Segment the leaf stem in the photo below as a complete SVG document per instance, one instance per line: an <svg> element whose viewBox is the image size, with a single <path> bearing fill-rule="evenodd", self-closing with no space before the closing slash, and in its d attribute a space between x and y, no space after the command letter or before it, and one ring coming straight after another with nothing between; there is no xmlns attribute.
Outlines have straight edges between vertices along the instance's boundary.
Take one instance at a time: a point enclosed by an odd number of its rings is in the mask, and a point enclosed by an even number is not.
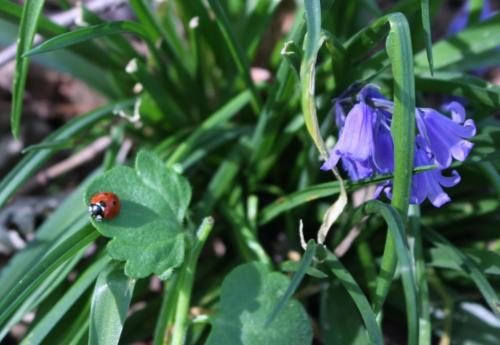
<svg viewBox="0 0 500 345"><path fill-rule="evenodd" d="M197 262L203 246L213 227L214 222L212 217L208 217L204 219L197 232L196 241L192 247L188 251L187 258L179 273L177 303L175 313L172 339L169 345L182 345L184 342L188 324L189 309ZM167 345L167 338L165 338L164 344Z"/></svg>

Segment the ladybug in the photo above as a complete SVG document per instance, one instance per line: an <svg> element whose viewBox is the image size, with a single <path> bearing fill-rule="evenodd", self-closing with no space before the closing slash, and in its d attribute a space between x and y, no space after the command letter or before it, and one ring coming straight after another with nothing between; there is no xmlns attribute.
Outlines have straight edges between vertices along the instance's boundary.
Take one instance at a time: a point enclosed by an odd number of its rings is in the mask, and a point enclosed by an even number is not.
<svg viewBox="0 0 500 345"><path fill-rule="evenodd" d="M101 192L92 196L90 200L90 204L88 210L91 217L97 221L101 221L104 219L111 219L117 216L120 211L120 201L117 195L111 192Z"/></svg>

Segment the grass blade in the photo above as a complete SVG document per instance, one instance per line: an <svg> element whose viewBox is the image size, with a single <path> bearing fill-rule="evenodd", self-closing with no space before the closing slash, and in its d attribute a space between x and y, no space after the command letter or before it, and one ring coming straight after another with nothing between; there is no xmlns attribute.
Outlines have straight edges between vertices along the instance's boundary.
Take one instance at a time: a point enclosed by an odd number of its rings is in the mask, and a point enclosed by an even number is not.
<svg viewBox="0 0 500 345"><path fill-rule="evenodd" d="M148 38L146 34L140 25L134 22L126 21L119 21L115 22L110 22L86 27L69 32L61 34L41 43L39 46L27 51L23 55L23 57L31 57L31 56L48 52L64 48L93 39L106 36L124 33L132 33L142 38Z"/></svg>
<svg viewBox="0 0 500 345"><path fill-rule="evenodd" d="M410 31L407 20L402 14L397 13L389 16L389 21L391 28L386 43L386 47L391 63L394 82L394 111L392 121L391 132L394 143L394 157L395 161L393 185L393 194L392 205L401 213L403 221L405 221L409 203L410 190L413 172L413 159L415 136L415 85L413 71L413 58Z"/></svg>
<svg viewBox="0 0 500 345"><path fill-rule="evenodd" d="M319 0L305 1L305 10L307 31L307 35L304 42L304 48L305 50L301 65L300 72L302 109L306 126L309 133L324 160L328 158L328 152L320 131L316 114L316 106L314 97L315 91L315 67L318 52L321 46L320 38L321 34L321 6Z"/></svg>
<svg viewBox="0 0 500 345"><path fill-rule="evenodd" d="M103 271L99 274L93 294L90 315L89 338L89 345L114 345L118 344L132 296L135 284L135 280L126 276L123 271L122 265L116 263L110 265Z"/></svg>
<svg viewBox="0 0 500 345"><path fill-rule="evenodd" d="M414 345L418 344L418 328L417 291L413 266L413 260L406 241L406 236L404 224L402 218L395 208L377 200L372 200L362 205L354 215L353 219L361 219L360 213L365 214L370 214L374 213L382 216L387 224L391 239L394 243L394 251L397 257L401 271L406 304L408 331L408 345ZM393 273L385 271L381 264L381 272L377 280L377 285L376 294L377 298L374 304L377 312L381 310L393 278Z"/></svg>
<svg viewBox="0 0 500 345"><path fill-rule="evenodd" d="M421 9L422 25L424 30L427 58L431 75L435 74L434 73L433 58L432 51L432 42L431 25L431 21L429 7L429 0L421 0Z"/></svg>
<svg viewBox="0 0 500 345"><path fill-rule="evenodd" d="M29 59L23 57L23 54L27 51L31 49L36 32L39 18L42 12L44 4L44 0L29 0L24 4L20 25L16 55L16 65L13 78L12 95L11 124L12 133L15 138L19 138L19 132L22 109L25 87L27 76L29 63Z"/></svg>
<svg viewBox="0 0 500 345"><path fill-rule="evenodd" d="M373 311L367 298L353 277L336 256L327 250L325 263L333 274L341 283L353 300L363 320L370 340L370 344L376 345L380 345L384 344L382 333L377 323L375 314Z"/></svg>
<svg viewBox="0 0 500 345"><path fill-rule="evenodd" d="M238 41L221 5L218 0L207 0L217 19L216 21L229 49L233 59L247 87L252 94L252 105L254 112L258 115L260 115L262 108L260 97L255 86L250 74L250 65L246 56Z"/></svg>
<svg viewBox="0 0 500 345"><path fill-rule="evenodd" d="M96 261L88 268L81 275L72 285L70 289L64 294L43 318L39 320L35 326L24 338L21 345L36 345L41 343L54 327L64 316L68 311L87 289L95 280L99 274L111 260L110 256L104 255Z"/></svg>
<svg viewBox="0 0 500 345"><path fill-rule="evenodd" d="M51 157L56 152L52 149L45 149L28 153L3 179L0 183L0 206L3 206L12 195L31 175L41 167L43 163ZM54 132L45 139L41 144L48 145L54 142L71 139L78 134L90 128L111 114L114 110L124 108L134 104L130 99L109 104L105 106L92 111L69 122Z"/></svg>
<svg viewBox="0 0 500 345"><path fill-rule="evenodd" d="M316 244L314 240L310 240L307 245L306 250L302 258L297 270L292 277L287 289L283 296L279 299L274 308L267 319L265 323L266 327L270 326L273 321L276 317L283 309L288 303L304 277L313 260L316 248Z"/></svg>
<svg viewBox="0 0 500 345"><path fill-rule="evenodd" d="M176 149L170 156L167 162L167 166L171 166L176 163L177 163L191 150L196 147L196 142L203 136L207 134L205 133L218 125L227 122L241 110L251 99L251 93L248 91L244 91L230 101L204 120L189 137L182 141Z"/></svg>
<svg viewBox="0 0 500 345"><path fill-rule="evenodd" d="M10 315L21 305L37 286L39 286L47 276L63 263L97 238L99 235L92 226L85 223L82 229L59 244L52 250L47 253L15 286L7 295L0 300L0 327L2 327Z"/></svg>

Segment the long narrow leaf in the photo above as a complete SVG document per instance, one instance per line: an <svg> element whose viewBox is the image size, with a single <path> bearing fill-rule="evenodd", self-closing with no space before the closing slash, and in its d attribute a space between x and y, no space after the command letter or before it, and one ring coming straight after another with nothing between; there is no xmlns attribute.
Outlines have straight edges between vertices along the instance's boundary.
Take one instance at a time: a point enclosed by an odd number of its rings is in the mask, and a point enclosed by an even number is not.
<svg viewBox="0 0 500 345"><path fill-rule="evenodd" d="M256 114L260 115L262 107L260 97L255 86L250 74L250 65L246 56L243 50L239 44L221 5L218 0L207 0L217 19L217 23L231 54L234 61L247 87L252 92L252 106Z"/></svg>
<svg viewBox="0 0 500 345"><path fill-rule="evenodd" d="M422 24L424 31L426 48L427 58L431 75L434 73L433 59L432 50L432 42L431 25L431 21L429 7L429 0L421 0L421 12Z"/></svg>
<svg viewBox="0 0 500 345"><path fill-rule="evenodd" d="M74 282L69 290L65 293L42 319L37 322L34 328L30 330L28 334L24 338L21 345L33 345L40 344L59 321L63 318L66 313L82 295L95 280L99 274L111 260L110 256L104 255L83 272L79 278Z"/></svg>
<svg viewBox="0 0 500 345"><path fill-rule="evenodd" d="M338 258L331 252L327 251L326 256L326 264L334 275L340 282L350 295L356 305L365 325L370 340L370 344L376 345L380 345L384 344L383 337L374 313L367 298L355 280L349 272L342 264Z"/></svg>
<svg viewBox="0 0 500 345"><path fill-rule="evenodd" d="M394 248L400 268L402 278L406 304L408 331L408 345L414 345L418 344L418 327L417 290L413 266L413 260L408 246L406 240L406 234L404 224L401 217L395 208L376 200L372 200L362 205L352 218L357 219L361 219L359 213L366 214L374 213L382 216L387 224L391 237L394 242ZM392 281L393 275L387 275L382 265L380 274L377 280L377 286L375 306L378 306L376 310L380 310Z"/></svg>
<svg viewBox="0 0 500 345"><path fill-rule="evenodd" d="M15 286L7 295L0 300L0 327L2 327L8 318L16 309L30 294L35 288L41 284L46 277L64 262L80 250L84 248L99 236L95 229L89 225L85 225L81 230L64 241L51 251L44 256Z"/></svg>
<svg viewBox="0 0 500 345"><path fill-rule="evenodd" d="M289 302L300 283L304 277L313 260L316 248L316 244L314 240L310 240L297 270L292 277L290 282L286 291L281 298L277 301L276 305L268 317L266 321L266 326L269 326L277 316Z"/></svg>
<svg viewBox="0 0 500 345"><path fill-rule="evenodd" d="M69 32L61 34L41 43L40 45L24 53L22 57L28 57L64 48L96 38L123 33L132 33L140 37L147 39L147 35L140 25L134 22L128 21L119 21L115 22L110 22L86 27Z"/></svg>
<svg viewBox="0 0 500 345"><path fill-rule="evenodd" d="M3 179L0 183L0 206L3 206L6 202L19 187L53 155L56 151L49 149L43 149L35 152L31 152L24 157ZM47 144L73 138L76 135L91 127L111 114L114 110L118 110L133 104L132 100L126 100L108 104L105 106L92 111L69 122L48 136L42 143Z"/></svg>
<svg viewBox="0 0 500 345"><path fill-rule="evenodd" d="M23 54L30 49L31 49L36 32L38 21L44 5L44 0L30 0L25 3L20 24L20 29L16 55L16 65L13 79L12 94L11 125L13 136L17 138L19 136L19 132L23 101L29 63L29 59L23 57Z"/></svg>

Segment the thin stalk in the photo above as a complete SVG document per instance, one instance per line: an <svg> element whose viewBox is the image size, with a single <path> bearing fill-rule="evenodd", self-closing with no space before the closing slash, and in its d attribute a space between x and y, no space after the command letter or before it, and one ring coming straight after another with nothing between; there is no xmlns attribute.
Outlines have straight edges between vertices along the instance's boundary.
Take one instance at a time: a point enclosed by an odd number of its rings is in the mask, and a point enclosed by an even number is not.
<svg viewBox="0 0 500 345"><path fill-rule="evenodd" d="M168 341L171 331L171 325L173 321L173 309L177 294L176 293L176 288L179 275L175 272L166 284L164 288L162 303L160 308L160 312L156 324L154 334L153 345L161 345Z"/></svg>
<svg viewBox="0 0 500 345"><path fill-rule="evenodd" d="M179 274L177 304L176 308L172 339L169 345L183 345L185 338L188 325L189 310L192 290L193 286L197 261L204 244L210 233L213 227L213 218L208 217L203 220L197 233L197 238L195 243L192 248L188 252L187 259L181 269ZM165 341L164 345L168 345Z"/></svg>
<svg viewBox="0 0 500 345"><path fill-rule="evenodd" d="M431 345L431 340L432 332L430 312L428 281L423 251L421 230L420 223L420 207L417 205L410 205L409 212L409 223L410 235L412 239L413 249L413 255L415 259L415 275L418 291L419 326L419 345Z"/></svg>

